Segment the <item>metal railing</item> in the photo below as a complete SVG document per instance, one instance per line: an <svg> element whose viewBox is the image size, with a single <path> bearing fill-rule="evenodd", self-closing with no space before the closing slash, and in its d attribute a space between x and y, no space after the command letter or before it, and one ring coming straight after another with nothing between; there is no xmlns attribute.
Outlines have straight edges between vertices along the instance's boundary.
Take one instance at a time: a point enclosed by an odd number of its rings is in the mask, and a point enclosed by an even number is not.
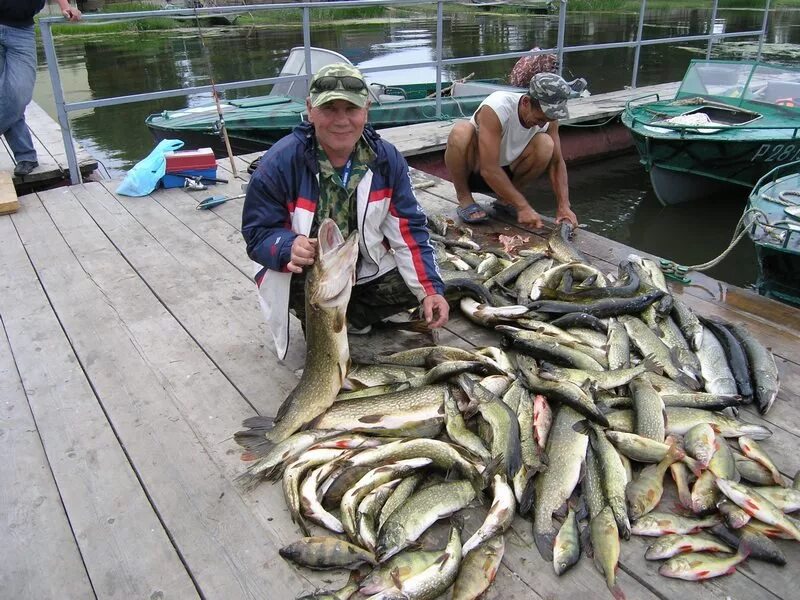
<svg viewBox="0 0 800 600"><path fill-rule="evenodd" d="M412 67L436 67L436 116L440 118L443 66L484 62L554 53L558 55L559 73L563 68L563 55L567 53L624 48L635 48L631 87L636 88L641 48L649 45L704 41L708 41L707 56L715 41L732 38L759 36L758 61L767 29L770 0L766 0L761 30L727 33L713 33L714 18L710 19L707 34L649 39L643 39L643 33L647 0L641 0L636 40L574 46L565 46L567 0L559 0L557 44L555 48L445 59L443 55L443 5L453 3L457 0L437 0L436 42L433 61L361 69L363 73L400 70ZM83 16L80 23L123 21L157 17L197 16L201 17L247 13L270 10L301 10L303 39L306 56L306 73L301 75L272 77L216 84L216 91L248 88L272 84L301 80L310 85L311 10L322 8L330 9L374 6L429 5L431 0L336 0L328 2L301 2L189 9L176 9L122 13L107 13ZM66 102L60 76L51 26L67 24L62 18L46 17L39 20L44 50L53 89L55 105L64 143L72 184L82 183L82 179L72 137L68 113L80 110L210 92L212 85L198 86L75 102ZM718 0L713 0L712 16L716 17ZM78 22L70 26L81 26Z"/></svg>

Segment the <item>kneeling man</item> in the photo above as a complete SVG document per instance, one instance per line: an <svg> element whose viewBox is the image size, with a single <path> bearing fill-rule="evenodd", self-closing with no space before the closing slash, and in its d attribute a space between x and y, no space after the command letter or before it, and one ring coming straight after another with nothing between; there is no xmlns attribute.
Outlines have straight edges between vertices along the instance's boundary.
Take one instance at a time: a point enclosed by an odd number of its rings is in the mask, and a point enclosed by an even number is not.
<svg viewBox="0 0 800 600"><path fill-rule="evenodd" d="M454 126L449 136L445 156L445 162L453 181L459 205L458 214L467 223L486 222L487 216L472 196L473 191L496 194L495 209L515 216L519 224L538 228L542 227L541 217L531 206L520 190L547 171L557 202L556 223L567 220L577 227L577 219L570 207L567 172L561 149L558 127L558 119L568 118L567 101L573 91L564 79L554 73L539 73L531 79L528 93L497 91L488 96L469 121L461 121Z"/></svg>

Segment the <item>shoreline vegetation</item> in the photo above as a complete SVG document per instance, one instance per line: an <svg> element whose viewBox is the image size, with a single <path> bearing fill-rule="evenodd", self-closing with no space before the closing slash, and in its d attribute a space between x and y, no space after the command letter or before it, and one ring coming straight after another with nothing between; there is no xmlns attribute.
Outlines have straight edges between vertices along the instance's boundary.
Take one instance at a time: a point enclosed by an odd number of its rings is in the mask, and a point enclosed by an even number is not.
<svg viewBox="0 0 800 600"><path fill-rule="evenodd" d="M111 13L153 11L153 16L148 18L107 23L71 25L56 25L52 28L54 35L85 36L112 33L140 33L154 31L191 28L196 26L193 20L180 20L158 16L162 5L151 2L127 2L110 5L100 12ZM396 17L398 13L435 13L437 6L410 5L388 7L376 6L338 9L322 8L311 10L312 26L327 25L333 22L343 25L357 23L386 21ZM225 27L260 27L271 26L280 27L301 23L302 11L289 9L275 9L241 14L234 24ZM640 0L569 0L568 7L569 12L638 12ZM711 3L703 0L648 0L647 9L711 9ZM718 10L733 9L762 9L764 4L763 0L721 0ZM476 14L484 12L479 6L467 6L460 4L449 4L444 7L445 13L472 12ZM512 14L531 15L523 9L511 5L495 7L489 14L506 15ZM789 8L800 9L800 0L774 0L771 4L771 11ZM209 28L201 23L201 28Z"/></svg>

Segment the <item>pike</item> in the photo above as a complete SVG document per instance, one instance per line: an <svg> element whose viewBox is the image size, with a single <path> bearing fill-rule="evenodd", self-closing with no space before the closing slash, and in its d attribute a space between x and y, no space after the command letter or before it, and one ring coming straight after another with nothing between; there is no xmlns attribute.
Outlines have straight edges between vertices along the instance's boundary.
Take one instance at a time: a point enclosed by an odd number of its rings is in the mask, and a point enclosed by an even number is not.
<svg viewBox="0 0 800 600"><path fill-rule="evenodd" d="M403 479L397 486L383 505L380 512L378 520L378 531L380 531L388 517L411 496L424 477L424 473L416 473Z"/></svg>
<svg viewBox="0 0 800 600"><path fill-rule="evenodd" d="M342 449L317 449L307 451L285 469L282 478L282 487L286 503L289 509L292 521L296 523L307 536L308 531L301 513L301 505L300 484L305 473L311 469L334 460L345 454L346 450Z"/></svg>
<svg viewBox="0 0 800 600"><path fill-rule="evenodd" d="M447 545L442 551L438 559L429 567L423 571L396 584L402 595L399 597L417 600L433 600L443 595L456 579L462 559L460 532L458 527L451 527L449 538Z"/></svg>
<svg viewBox="0 0 800 600"><path fill-rule="evenodd" d="M778 393L779 387L779 376L777 366L772 352L764 346L743 327L731 324L729 328L735 337L743 345L752 373L752 382L754 395L759 412L763 415L769 411Z"/></svg>
<svg viewBox="0 0 800 600"><path fill-rule="evenodd" d="M534 508L534 540L540 553L545 560L552 560L553 543L556 535L551 516L571 495L579 480L582 465L589 441L587 436L578 433L572 428L581 418L580 414L563 403L556 414L547 448L549 460L548 470L536 477L536 500Z"/></svg>
<svg viewBox="0 0 800 600"><path fill-rule="evenodd" d="M569 343L535 331L526 330L504 325L497 325L495 329L505 333L501 345L507 348L511 347L537 358L558 361L580 369L595 371L602 371L604 366L586 353L577 348L578 344Z"/></svg>
<svg viewBox="0 0 800 600"><path fill-rule="evenodd" d="M671 434L684 435L690 428L699 423L708 423L718 426L721 437L730 438L747 435L753 439L760 440L770 437L773 433L767 427L738 420L720 413L697 409L680 407L668 407L666 411L667 427L667 433ZM612 429L625 432L632 432L634 427L633 410L619 410L605 415Z"/></svg>
<svg viewBox="0 0 800 600"><path fill-rule="evenodd" d="M491 454L477 435L468 429L462 414L457 405L456 401L450 391L446 389L444 404L445 408L446 428L449 438L479 458L485 463L491 460Z"/></svg>
<svg viewBox="0 0 800 600"><path fill-rule="evenodd" d="M318 489L321 482L338 466L335 461L331 461L313 470L303 481L300 487L300 504L302 513L307 519L332 531L338 533L343 533L344 529L340 520L326 510L320 502L318 494Z"/></svg>
<svg viewBox="0 0 800 600"><path fill-rule="evenodd" d="M580 386L588 380L597 390L611 390L629 383L633 379L648 371L660 371L661 367L650 357L646 357L644 361L635 367L610 370L594 370L559 367L543 360L539 363L541 370L549 373L560 379L566 379Z"/></svg>
<svg viewBox="0 0 800 600"><path fill-rule="evenodd" d="M535 281L545 272L553 266L553 260L549 258L543 258L534 263L521 273L515 282L514 290L518 304L523 304L532 299L531 294Z"/></svg>
<svg viewBox="0 0 800 600"><path fill-rule="evenodd" d="M787 561L785 556L778 546L769 538L746 525L742 528L732 530L727 528L723 525L719 524L709 529L710 532L726 544L732 547L738 547L742 543L746 543L751 550L750 558L767 562L781 566L785 565Z"/></svg>
<svg viewBox="0 0 800 600"><path fill-rule="evenodd" d="M548 253L551 257L560 262L565 263L576 262L589 264L591 262L586 255L577 248L571 240L574 234L574 228L570 223L563 221L552 229L547 239Z"/></svg>
<svg viewBox="0 0 800 600"><path fill-rule="evenodd" d="M530 307L533 311L557 315L573 313L586 313L599 318L613 317L623 315L637 314L664 296L664 291L653 289L646 293L628 298L604 298L585 303L581 303L551 300L538 300L533 302Z"/></svg>
<svg viewBox="0 0 800 600"><path fill-rule="evenodd" d="M717 338L725 352L729 366L735 379L739 394L744 398L745 402L750 402L753 397L753 389L749 361L743 346L735 337L729 327L724 321L711 318L705 318L701 321Z"/></svg>
<svg viewBox="0 0 800 600"><path fill-rule="evenodd" d="M701 347L704 334L703 327L698 318L688 306L683 301L676 298L674 300L672 314L685 338L689 343L694 351L698 351Z"/></svg>
<svg viewBox="0 0 800 600"><path fill-rule="evenodd" d="M398 478L380 485L367 494L358 506L357 513L357 530L358 538L361 542L363 547L373 552L377 541L377 530L376 523L378 515L384 503L393 492L397 485L402 481Z"/></svg>
<svg viewBox="0 0 800 600"><path fill-rule="evenodd" d="M318 236L318 254L306 279L305 300L307 345L304 370L300 381L279 408L275 418L275 427L266 434L267 439L275 443L282 441L326 411L333 403L343 384L350 365L350 358L346 322L346 312L355 278L355 271L359 250L359 237L356 231L352 232L346 242L333 219L325 219L320 226Z"/></svg>
<svg viewBox="0 0 800 600"><path fill-rule="evenodd" d="M721 395L737 395L738 391L736 381L730 368L722 345L714 334L709 329L705 328L702 344L697 353L701 366L701 373L705 383L705 388L708 392Z"/></svg>
<svg viewBox="0 0 800 600"><path fill-rule="evenodd" d="M450 515L464 508L476 498L476 491L469 481L462 480L435 484L416 492L401 506L390 515L380 531L376 552L380 562L387 560L415 541L437 520Z"/></svg>
<svg viewBox="0 0 800 600"><path fill-rule="evenodd" d="M608 325L607 342L607 351L609 370L614 370L622 368L628 368L630 365L630 339L624 326L620 322L615 319Z"/></svg>

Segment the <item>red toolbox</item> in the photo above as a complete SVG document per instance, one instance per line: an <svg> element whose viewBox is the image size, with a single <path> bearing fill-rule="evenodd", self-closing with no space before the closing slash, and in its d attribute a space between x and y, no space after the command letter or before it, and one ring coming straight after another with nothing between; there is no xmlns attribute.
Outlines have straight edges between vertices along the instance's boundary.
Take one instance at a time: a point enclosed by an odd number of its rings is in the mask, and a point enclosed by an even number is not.
<svg viewBox="0 0 800 600"><path fill-rule="evenodd" d="M216 178L216 172L217 166L215 157L211 148L202 148L194 150L167 152L165 156L166 160L166 173L162 179L163 187L168 188L183 187L186 177L205 177Z"/></svg>

